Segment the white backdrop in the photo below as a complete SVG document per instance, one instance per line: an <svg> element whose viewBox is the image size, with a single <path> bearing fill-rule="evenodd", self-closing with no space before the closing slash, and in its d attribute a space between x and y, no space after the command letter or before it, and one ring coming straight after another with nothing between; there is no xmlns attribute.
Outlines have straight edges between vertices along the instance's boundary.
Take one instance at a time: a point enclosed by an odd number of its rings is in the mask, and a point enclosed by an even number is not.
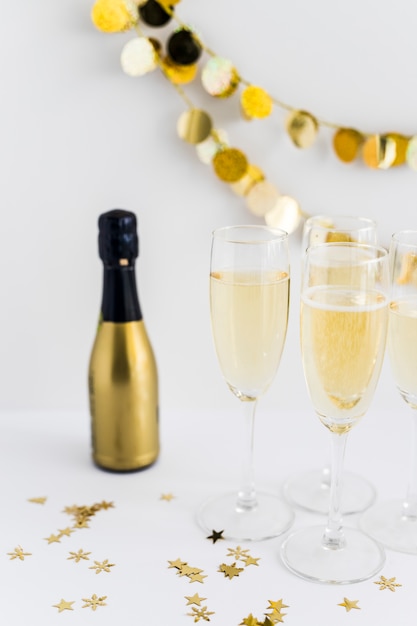
<svg viewBox="0 0 417 626"><path fill-rule="evenodd" d="M235 407L235 401L221 379L211 340L208 311L208 266L211 229L222 225L260 221L248 212L241 198L236 197L176 134L176 123L185 106L170 84L157 73L133 80L120 70L120 51L130 34L110 35L96 31L90 20L91 1L84 0L3 3L0 25L1 89L0 109L1 205L0 408L53 408L84 409L87 405L87 366L100 306L102 269L97 253L97 218L100 213L118 206L138 213L141 253L138 263L139 292L147 328L159 363L161 408ZM332 122L370 132L417 133L417 94L414 59L417 6L412 0L385 1L355 0L348 2L284 0L259 0L255 3L232 0L182 0L176 10L183 21L194 25L204 42L220 55L231 59L244 77L286 102ZM283 129L284 113L277 109L268 120L246 123L238 117L238 97L226 102L210 100L196 84L186 90L198 105L208 109L217 126L227 129L231 143L243 150L283 192L295 196L306 213L363 214L378 220L382 242L387 243L393 230L417 227L417 174L405 166L388 171L373 171L360 164L343 165L332 152L330 132L322 130L315 145L304 152L294 148ZM299 235L292 235L293 293L288 339L279 374L264 402L278 410L303 404L306 393L302 376L298 343L298 275ZM380 386L378 393L390 393L392 382ZM173 26L150 33L158 37L172 30Z"/></svg>

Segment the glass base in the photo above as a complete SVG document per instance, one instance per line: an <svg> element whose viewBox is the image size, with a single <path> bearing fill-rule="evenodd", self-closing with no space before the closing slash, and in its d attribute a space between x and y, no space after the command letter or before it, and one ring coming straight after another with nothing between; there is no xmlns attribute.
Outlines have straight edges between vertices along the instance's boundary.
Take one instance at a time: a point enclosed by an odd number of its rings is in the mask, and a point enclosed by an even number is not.
<svg viewBox="0 0 417 626"><path fill-rule="evenodd" d="M392 501L379 503L371 508L360 518L359 523L362 530L388 548L400 552L411 554L417 554L417 518L403 516L403 501L399 500Z"/></svg>
<svg viewBox="0 0 417 626"><path fill-rule="evenodd" d="M344 529L346 541L345 547L337 549L330 549L322 546L322 539L324 532L323 526L315 526L292 533L285 541L281 548L281 558L290 571L309 581L334 584L346 584L359 582L370 578L383 568L385 560L385 554L383 548L364 533L355 529L349 528Z"/></svg>
<svg viewBox="0 0 417 626"><path fill-rule="evenodd" d="M323 480L323 470L311 470L293 476L288 479L284 486L284 496L289 503L314 513L328 514L330 502L330 484L326 484ZM363 477L353 473L345 471L343 475L343 484L341 496L341 510L343 515L358 513L364 511L372 505L376 497L376 492L373 486Z"/></svg>
<svg viewBox="0 0 417 626"><path fill-rule="evenodd" d="M204 502L197 513L197 522L203 530L209 534L215 530L219 532L222 531L225 539L240 541L259 541L276 537L287 531L293 523L295 515L289 506L275 495L264 492L257 492L257 506L252 509L238 509L237 504L237 493L228 493Z"/></svg>

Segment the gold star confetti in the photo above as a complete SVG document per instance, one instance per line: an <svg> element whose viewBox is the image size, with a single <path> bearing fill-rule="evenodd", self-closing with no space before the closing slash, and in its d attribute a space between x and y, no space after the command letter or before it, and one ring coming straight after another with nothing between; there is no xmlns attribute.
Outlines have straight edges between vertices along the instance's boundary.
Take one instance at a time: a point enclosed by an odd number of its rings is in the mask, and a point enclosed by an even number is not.
<svg viewBox="0 0 417 626"><path fill-rule="evenodd" d="M187 606L190 605L194 604L200 606L201 606L201 602L207 599L199 596L198 593L197 593L192 596L185 596L185 597L187 600Z"/></svg>
<svg viewBox="0 0 417 626"><path fill-rule="evenodd" d="M74 531L74 529L67 527L68 528L60 529L59 530L59 537L67 536L69 537Z"/></svg>
<svg viewBox="0 0 417 626"><path fill-rule="evenodd" d="M98 574L103 571L106 572L110 572L111 570L110 568L115 566L115 564L108 563L108 559L105 559L103 562L95 561L93 566L89 567L89 569L94 569L96 570L96 574Z"/></svg>
<svg viewBox="0 0 417 626"><path fill-rule="evenodd" d="M26 556L30 556L33 554L26 552L25 553L23 549L21 546L17 546L12 553L6 553L10 556L10 560L18 559L23 561L24 560Z"/></svg>
<svg viewBox="0 0 417 626"><path fill-rule="evenodd" d="M194 617L194 622L198 622L201 618L202 619L206 621L210 621L209 615L213 615L215 613L213 612L209 612L206 606L205 606L201 608L192 607L192 613L190 613L186 614Z"/></svg>
<svg viewBox="0 0 417 626"><path fill-rule="evenodd" d="M115 508L114 504L112 501L108 502L107 501L103 501L97 505L100 509L107 510L110 508Z"/></svg>
<svg viewBox="0 0 417 626"><path fill-rule="evenodd" d="M379 581L375 581L374 584L380 585L380 590L388 589L394 592L396 591L395 587L401 587L402 585L398 583L394 582L396 581L396 577L395 577L388 579L381 575L381 576Z"/></svg>
<svg viewBox="0 0 417 626"><path fill-rule="evenodd" d="M258 566L259 565L258 562L260 559L261 558L255 558L249 555L243 559L245 567L249 566L250 565L254 565Z"/></svg>
<svg viewBox="0 0 417 626"><path fill-rule="evenodd" d="M274 610L273 612L266 614L265 613L266 617L271 624L275 624L279 622L282 623L284 622L283 618L286 614L279 611ZM266 623L265 619L264 625Z"/></svg>
<svg viewBox="0 0 417 626"><path fill-rule="evenodd" d="M268 600L269 604L270 605L266 608L269 609L267 610L272 609L276 611L280 611L283 608L289 608L289 605L286 605L284 604L282 599L281 599L277 601L274 601Z"/></svg>
<svg viewBox="0 0 417 626"><path fill-rule="evenodd" d="M233 557L237 560L246 558L249 553L249 549L243 549L239 546L237 546L236 549L230 548L228 548L228 552L227 556L229 557L229 556Z"/></svg>
<svg viewBox="0 0 417 626"><path fill-rule="evenodd" d="M357 600L350 600L345 597L343 603L338 604L338 606L341 606L345 608L347 612L348 612L353 609L359 609L360 611L360 607L356 606L359 601Z"/></svg>
<svg viewBox="0 0 417 626"><path fill-rule="evenodd" d="M59 613L65 610L74 610L72 607L72 603L73 605L75 601L71 601L69 602L64 600L64 599L60 599L62 600L57 604L55 605L51 605L55 608L58 608L58 611Z"/></svg>
<svg viewBox="0 0 417 626"><path fill-rule="evenodd" d="M77 563L81 561L82 560L89 560L89 556L92 552L84 552L82 548L76 552L69 552L70 556L66 559L69 560L73 560Z"/></svg>
<svg viewBox="0 0 417 626"><path fill-rule="evenodd" d="M105 596L99 597L95 594L93 594L91 598L82 598L82 601L86 603L81 607L84 608L90 608L94 611L96 610L98 606L106 606L106 603L103 601L108 598Z"/></svg>
<svg viewBox="0 0 417 626"><path fill-rule="evenodd" d="M250 613L247 617L243 619L239 626L257 626L259 625L259 621Z"/></svg>
<svg viewBox="0 0 417 626"><path fill-rule="evenodd" d="M180 558L179 558L174 561L168 561L169 564L168 568L173 568L180 569L185 565L187 565L187 563L182 561Z"/></svg>
<svg viewBox="0 0 417 626"><path fill-rule="evenodd" d="M166 501L171 501L175 496L171 493L167 493L165 494L161 494L161 495L160 499Z"/></svg>
<svg viewBox="0 0 417 626"><path fill-rule="evenodd" d="M195 573L188 576L190 582L198 582L203 583L203 579L207 577L207 575L203 575L199 573Z"/></svg>
<svg viewBox="0 0 417 626"><path fill-rule="evenodd" d="M233 577L238 576L243 570L243 568L240 568L236 567L236 563L229 565L223 563L219 566L219 570L218 571L223 573L225 577L227 577L231 580Z"/></svg>
<svg viewBox="0 0 417 626"><path fill-rule="evenodd" d="M58 535L52 534L48 537L44 539L48 542L48 545L54 543L60 543L60 536Z"/></svg>
<svg viewBox="0 0 417 626"><path fill-rule="evenodd" d="M35 498L30 498L29 497L28 502L40 504L44 505L47 499L46 497L33 497Z"/></svg>
<svg viewBox="0 0 417 626"><path fill-rule="evenodd" d="M168 568L173 568L177 569L177 573L180 577L185 576L189 577L190 582L199 582L203 583L203 579L207 577L206 575L202 575L203 570L202 569L190 566L179 558L174 561L168 561L169 565Z"/></svg>
<svg viewBox="0 0 417 626"><path fill-rule="evenodd" d="M219 540L224 540L223 534L224 530L219 531L213 530L212 529L212 534L206 538L212 540L213 544L217 542Z"/></svg>

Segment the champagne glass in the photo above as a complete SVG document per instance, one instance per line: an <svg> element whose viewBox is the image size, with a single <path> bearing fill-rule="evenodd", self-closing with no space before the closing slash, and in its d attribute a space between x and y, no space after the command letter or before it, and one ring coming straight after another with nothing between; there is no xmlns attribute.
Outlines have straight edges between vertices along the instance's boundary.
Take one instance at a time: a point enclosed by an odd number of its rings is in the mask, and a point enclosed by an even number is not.
<svg viewBox="0 0 417 626"><path fill-rule="evenodd" d="M369 218L358 216L315 215L307 219L304 224L302 236L302 255L308 247L320 244L334 242L355 242L375 245L377 241L377 231L376 222ZM330 460L321 468L311 469L290 476L284 484L284 495L289 503L315 513L327 514L329 510L331 473ZM343 478L343 487L341 505L341 510L344 515L362 512L372 505L376 497L376 491L372 484L363 477L353 472L345 471Z"/></svg>
<svg viewBox="0 0 417 626"><path fill-rule="evenodd" d="M393 235L390 248L391 290L391 301L389 309L388 352L394 379L401 396L412 410L411 415L411 452L408 488L404 499L399 499L379 503L367 511L360 519L360 527L366 532L388 548L405 553L417 554L417 374L417 231L408 230L399 232Z"/></svg>
<svg viewBox="0 0 417 626"><path fill-rule="evenodd" d="M274 378L278 368L286 337L289 301L289 265L288 236L286 232L264 226L243 226L223 227L212 233L210 277L210 302L212 330L216 352L223 376L232 393L240 400L244 415L247 443L241 489L236 493L226 493L203 504L197 515L198 523L207 531L222 530L225 538L240 540L260 540L277 536L286 531L293 522L294 514L290 507L275 494L255 490L253 465L253 442L255 410L258 398L265 393Z"/></svg>
<svg viewBox="0 0 417 626"><path fill-rule="evenodd" d="M282 559L290 570L308 580L330 583L352 583L367 579L380 570L386 560L383 548L366 534L354 528L343 528L340 505L341 497L341 482L344 454L348 433L366 412L373 396L383 361L388 319L388 302L389 280L388 253L384 248L354 243L330 243L308 248L304 259L301 298L301 341L303 366L309 394L320 421L331 432L332 452L330 507L326 527L314 526L294 532L284 543L281 550Z"/></svg>

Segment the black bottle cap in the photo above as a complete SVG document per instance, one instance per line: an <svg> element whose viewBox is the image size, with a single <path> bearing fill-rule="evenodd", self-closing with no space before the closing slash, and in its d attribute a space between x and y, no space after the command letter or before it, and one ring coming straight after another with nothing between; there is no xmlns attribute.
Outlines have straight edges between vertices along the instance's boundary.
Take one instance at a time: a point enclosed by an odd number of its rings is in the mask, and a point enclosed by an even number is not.
<svg viewBox="0 0 417 626"><path fill-rule="evenodd" d="M98 243L99 241L99 257L106 263L119 265L123 265L122 260L130 261L138 257L139 251L139 246L137 232L137 221L134 213L120 209L115 209L100 215L98 220L99 232Z"/></svg>

